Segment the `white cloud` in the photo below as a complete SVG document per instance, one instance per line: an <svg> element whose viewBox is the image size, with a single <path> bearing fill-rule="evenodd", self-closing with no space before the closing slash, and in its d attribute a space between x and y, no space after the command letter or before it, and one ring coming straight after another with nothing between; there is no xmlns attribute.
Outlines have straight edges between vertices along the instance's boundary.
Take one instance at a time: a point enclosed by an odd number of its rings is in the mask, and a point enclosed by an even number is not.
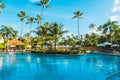
<svg viewBox="0 0 120 80"><path fill-rule="evenodd" d="M119 21L120 20L120 16L118 15L112 15L114 16L110 16L109 19L112 21Z"/></svg>
<svg viewBox="0 0 120 80"><path fill-rule="evenodd" d="M93 30L90 30L87 32L88 34L95 33L99 35L101 34L101 31L98 31L96 26Z"/></svg>
<svg viewBox="0 0 120 80"><path fill-rule="evenodd" d="M114 5L117 6L120 4L120 0L114 0Z"/></svg>
<svg viewBox="0 0 120 80"><path fill-rule="evenodd" d="M120 11L120 7L116 7L118 6L114 7L113 6L112 12L115 12Z"/></svg>
<svg viewBox="0 0 120 80"><path fill-rule="evenodd" d="M35 2L41 1L39 0L31 0L29 1L34 3Z"/></svg>
<svg viewBox="0 0 120 80"><path fill-rule="evenodd" d="M114 0L113 9L112 7L112 12L116 12L120 11L120 0Z"/></svg>
<svg viewBox="0 0 120 80"><path fill-rule="evenodd" d="M77 34L70 32L68 32L64 34L63 37L67 37L68 36L72 37L72 33L75 37L76 35Z"/></svg>

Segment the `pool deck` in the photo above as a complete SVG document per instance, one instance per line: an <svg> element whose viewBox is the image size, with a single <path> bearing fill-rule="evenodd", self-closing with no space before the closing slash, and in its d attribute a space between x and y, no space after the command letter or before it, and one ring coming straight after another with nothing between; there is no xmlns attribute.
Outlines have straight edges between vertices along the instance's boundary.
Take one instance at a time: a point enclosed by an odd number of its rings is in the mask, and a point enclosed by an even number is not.
<svg viewBox="0 0 120 80"><path fill-rule="evenodd" d="M94 54L98 54L111 55L116 56L120 56L120 52L114 51L112 52L97 52Z"/></svg>
<svg viewBox="0 0 120 80"><path fill-rule="evenodd" d="M98 51L97 52L93 52L93 54L100 54L107 55L120 56L120 52L112 51L114 52L108 52L110 53L106 52L108 53L104 52ZM43 54L39 53L42 55L58 55L56 56L63 55L77 55L75 56L79 55L83 55L81 54ZM0 52L0 54L8 54L8 52ZM91 54L89 53L85 53L86 54ZM27 53L29 52L24 52ZM32 54L34 54L33 52ZM84 54L84 53L83 53L83 54Z"/></svg>

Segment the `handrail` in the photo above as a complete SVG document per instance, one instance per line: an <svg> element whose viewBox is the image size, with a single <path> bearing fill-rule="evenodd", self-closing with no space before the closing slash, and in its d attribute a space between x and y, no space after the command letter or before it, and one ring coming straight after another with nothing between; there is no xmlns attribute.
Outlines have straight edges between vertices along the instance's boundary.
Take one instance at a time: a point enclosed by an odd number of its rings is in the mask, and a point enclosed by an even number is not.
<svg viewBox="0 0 120 80"><path fill-rule="evenodd" d="M114 73L106 78L106 80L108 80L113 77L119 74L120 74L120 71L119 71L115 73Z"/></svg>

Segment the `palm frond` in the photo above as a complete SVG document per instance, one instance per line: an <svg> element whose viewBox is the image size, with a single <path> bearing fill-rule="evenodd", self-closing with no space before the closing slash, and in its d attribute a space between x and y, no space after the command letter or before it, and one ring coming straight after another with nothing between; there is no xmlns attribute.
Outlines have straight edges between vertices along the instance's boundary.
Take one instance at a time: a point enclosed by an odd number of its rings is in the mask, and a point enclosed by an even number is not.
<svg viewBox="0 0 120 80"><path fill-rule="evenodd" d="M44 6L47 8L51 8L53 7L46 5L48 6Z"/></svg>

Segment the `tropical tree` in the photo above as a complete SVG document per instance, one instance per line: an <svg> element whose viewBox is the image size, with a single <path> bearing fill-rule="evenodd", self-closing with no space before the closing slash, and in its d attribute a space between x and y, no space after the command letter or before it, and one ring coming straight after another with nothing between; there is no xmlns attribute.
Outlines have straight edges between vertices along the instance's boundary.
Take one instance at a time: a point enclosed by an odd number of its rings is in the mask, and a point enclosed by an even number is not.
<svg viewBox="0 0 120 80"><path fill-rule="evenodd" d="M120 29L118 25L117 25L113 26L113 28L114 30L112 34L112 39L113 43L118 44L118 42L117 42L119 39L120 33Z"/></svg>
<svg viewBox="0 0 120 80"><path fill-rule="evenodd" d="M85 34L84 42L82 43L86 46L89 46L91 42L90 39L90 35L89 34Z"/></svg>
<svg viewBox="0 0 120 80"><path fill-rule="evenodd" d="M28 38L30 38L30 33L28 32L24 34L23 37Z"/></svg>
<svg viewBox="0 0 120 80"><path fill-rule="evenodd" d="M67 36L67 41L69 46L75 47L76 43L77 43L76 40L76 35L75 37L72 33L70 38L70 36Z"/></svg>
<svg viewBox="0 0 120 80"><path fill-rule="evenodd" d="M7 27L9 26L1 25L3 26L0 26L1 27L0 31L0 35L1 33L4 38L5 40L6 38L6 42L9 42L9 40L15 37L16 37L16 36L18 32L14 30L11 26ZM7 46L7 51L9 48L9 46Z"/></svg>
<svg viewBox="0 0 120 80"><path fill-rule="evenodd" d="M37 2L36 5L41 7L42 8L41 13L41 19L43 18L44 7L45 8L51 8L51 6L48 6L48 4L50 0L40 0L38 4ZM42 22L42 20L40 22L40 26Z"/></svg>
<svg viewBox="0 0 120 80"><path fill-rule="evenodd" d="M120 28L116 28L115 32L115 36L114 37L117 44L119 44L119 48L120 46Z"/></svg>
<svg viewBox="0 0 120 80"><path fill-rule="evenodd" d="M20 17L21 25L21 31L20 40L21 42L23 31L24 20L27 18L26 13L25 11L20 11L20 13L16 15L19 17Z"/></svg>
<svg viewBox="0 0 120 80"><path fill-rule="evenodd" d="M31 46L31 33L32 25L34 22L34 18L33 17L29 17L28 19L28 23L27 21L26 24L30 24L30 29L29 34L30 44Z"/></svg>
<svg viewBox="0 0 120 80"><path fill-rule="evenodd" d="M79 19L82 18L83 13L80 11L78 11L74 13L75 16L71 19L77 18L78 30L78 38L80 38L80 32L79 23Z"/></svg>
<svg viewBox="0 0 120 80"><path fill-rule="evenodd" d="M103 26L103 34L105 35L109 35L110 37L110 41L112 44L112 37L114 33L115 26L117 26L117 23L116 25L117 21L112 21L109 19Z"/></svg>
<svg viewBox="0 0 120 80"><path fill-rule="evenodd" d="M92 46L96 46L98 44L99 36L97 34L93 33L92 33L90 37L91 43Z"/></svg>
<svg viewBox="0 0 120 80"><path fill-rule="evenodd" d="M10 26L9 27L4 25L3 25L1 26L0 27L1 27L0 32L4 38L8 40L13 38L16 37L18 32L15 30Z"/></svg>
<svg viewBox="0 0 120 80"><path fill-rule="evenodd" d="M95 29L95 26L97 26L93 23L92 22L89 26L89 28L92 32L93 33Z"/></svg>
<svg viewBox="0 0 120 80"><path fill-rule="evenodd" d="M6 5L2 3L2 0L0 0L0 15L2 11L2 9L6 8Z"/></svg>
<svg viewBox="0 0 120 80"><path fill-rule="evenodd" d="M19 17L20 17L21 23L21 38L23 33L22 34L23 29L24 21L27 17L26 14L26 12L24 11L20 11L20 13L16 15Z"/></svg>
<svg viewBox="0 0 120 80"><path fill-rule="evenodd" d="M67 32L69 32L67 30L63 30L63 25L61 24L59 24L55 22L56 23L52 23L50 26L49 33L49 35L53 36L54 40L54 51L56 51L57 42L60 37L62 37L62 35L66 33Z"/></svg>
<svg viewBox="0 0 120 80"><path fill-rule="evenodd" d="M35 19L35 22L38 24L38 28L40 26L40 22L42 19L40 15L37 15Z"/></svg>
<svg viewBox="0 0 120 80"><path fill-rule="evenodd" d="M97 27L97 32L100 34L98 35L102 34L103 29L103 25L99 25L101 26Z"/></svg>
<svg viewBox="0 0 120 80"><path fill-rule="evenodd" d="M35 24L36 22L39 28L40 25L40 21L42 20L40 15L37 15L35 19L34 17L35 20ZM38 35L37 41L39 41L39 32L33 31L34 32ZM37 51L38 49L38 43L37 45Z"/></svg>
<svg viewBox="0 0 120 80"><path fill-rule="evenodd" d="M40 36L41 43L39 44L42 44L42 51L44 48L45 39L48 37L48 25L47 24L49 23L44 23L44 24L38 27L36 32L35 33Z"/></svg>

